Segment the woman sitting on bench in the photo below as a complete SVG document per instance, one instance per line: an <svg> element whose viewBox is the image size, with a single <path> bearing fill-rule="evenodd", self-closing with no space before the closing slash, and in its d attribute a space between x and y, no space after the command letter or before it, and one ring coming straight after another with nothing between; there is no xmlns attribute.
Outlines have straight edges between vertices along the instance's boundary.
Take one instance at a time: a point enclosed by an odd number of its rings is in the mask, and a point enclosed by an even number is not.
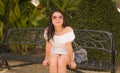
<svg viewBox="0 0 120 73"><path fill-rule="evenodd" d="M72 28L73 27L71 27L65 22L65 18L63 14L64 13L59 10L56 10L51 13L48 27L46 28L44 32L44 36L46 40L46 49L45 60L43 61L43 65L45 66L49 65L50 73L65 73L67 72L66 67L66 65L68 65L72 68L75 68L76 66L76 64L74 60L74 55L72 46L72 42L75 38L74 32Z"/></svg>

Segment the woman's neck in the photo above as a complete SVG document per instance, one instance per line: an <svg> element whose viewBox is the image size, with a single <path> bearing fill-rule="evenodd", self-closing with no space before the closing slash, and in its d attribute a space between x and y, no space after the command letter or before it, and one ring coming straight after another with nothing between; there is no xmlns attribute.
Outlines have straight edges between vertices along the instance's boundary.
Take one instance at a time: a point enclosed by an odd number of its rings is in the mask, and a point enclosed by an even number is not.
<svg viewBox="0 0 120 73"><path fill-rule="evenodd" d="M64 27L55 27L55 32L62 32L63 28Z"/></svg>

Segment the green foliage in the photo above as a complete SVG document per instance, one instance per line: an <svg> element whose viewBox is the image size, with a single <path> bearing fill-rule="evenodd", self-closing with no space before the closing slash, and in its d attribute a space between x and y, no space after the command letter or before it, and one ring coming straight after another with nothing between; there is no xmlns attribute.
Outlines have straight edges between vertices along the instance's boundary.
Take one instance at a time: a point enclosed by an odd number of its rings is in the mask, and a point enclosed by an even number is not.
<svg viewBox="0 0 120 73"><path fill-rule="evenodd" d="M71 24L74 28L85 29L98 30L109 31L113 33L114 39L114 48L118 50L117 59L118 62L120 59L120 48L119 50L120 46L120 38L119 40L120 34L120 14L117 10L115 5L116 4L109 0L93 0L95 1L87 0L81 0L81 2L80 2L78 10L70 13L69 12L69 16L72 16L70 20L69 18L69 23L71 23Z"/></svg>
<svg viewBox="0 0 120 73"><path fill-rule="evenodd" d="M32 14L30 16L29 22L35 26L36 27L40 25L41 25L42 27L43 23L42 24L38 23L38 21L42 21L44 17L45 19L46 17L46 15L44 13L46 9L47 8L42 8L42 9L38 11L37 8L32 12Z"/></svg>
<svg viewBox="0 0 120 73"><path fill-rule="evenodd" d="M111 26L112 28L115 23L119 23L119 14L116 9L115 7L115 3L114 5L111 1L108 0L104 1L99 0L95 0L92 2L88 0L84 0L84 1L82 0L79 7L78 12L77 10L76 15L77 15L79 16L75 18L78 20L78 24L80 25L84 25L81 27L84 27L86 29L94 29L107 30L111 30Z"/></svg>
<svg viewBox="0 0 120 73"><path fill-rule="evenodd" d="M52 0L52 1L56 6L57 8L63 11L68 11L77 10L77 5L79 4L80 0L75 0L77 1L71 0L64 0L66 1L62 0Z"/></svg>
<svg viewBox="0 0 120 73"><path fill-rule="evenodd" d="M4 33L3 32L4 26L3 22L0 21L0 43L1 45Z"/></svg>
<svg viewBox="0 0 120 73"><path fill-rule="evenodd" d="M3 20L3 23L7 26L5 27L9 27L6 29L13 28L22 28L33 27L37 27L41 24L37 23L41 21L44 19L46 19L46 15L44 14L46 10L46 7L44 7L40 10L36 7L34 7L30 1L31 0L24 0L26 1L22 0L8 0L4 1L4 0L3 1L1 0L0 3L1 8L0 9L1 9L0 14L0 18L2 22Z"/></svg>
<svg viewBox="0 0 120 73"><path fill-rule="evenodd" d="M34 49L35 49L35 45L29 45L31 44L27 45L22 45L18 44L20 45L12 44L10 45L9 45L11 49L11 53L17 53L25 55L31 54ZM16 50L16 48L17 48L17 49Z"/></svg>
<svg viewBox="0 0 120 73"><path fill-rule="evenodd" d="M38 8L33 6L30 1L31 0L0 0L0 8L1 6L0 10L1 8L0 15L0 44L1 44L3 37L3 36L5 32L4 30L6 30L10 28L26 28L35 27L39 27L40 24L38 22L42 21L44 18L44 20L46 19L46 15L44 15L44 13L46 9L44 6L43 8L39 10ZM11 51L13 52L17 52L21 51L19 52L23 54L30 53L28 52L29 48L28 50L29 46L27 45L19 45L21 46L13 45ZM42 22L41 26L43 24ZM20 48L21 50L18 49ZM4 25L4 29L3 27Z"/></svg>
<svg viewBox="0 0 120 73"><path fill-rule="evenodd" d="M107 61L106 60L110 62L111 60L110 56L111 58L110 54L107 53L107 52L100 50L91 49L87 49L88 53L88 55L87 55L89 59L89 60L94 59L103 61Z"/></svg>
<svg viewBox="0 0 120 73"><path fill-rule="evenodd" d="M61 9L63 11L67 11L76 10L77 4L81 1L79 0L75 0L77 1L71 0L66 0L68 1L60 0L61 1L55 0L50 0L52 1L46 0L40 0L40 5L37 7L36 8L33 4L32 6L31 0L0 0L0 21L1 19L0 26L0 30L1 34L0 35L0 39L4 38L3 37L3 33L6 31L2 31L5 29L6 30L8 30L10 28L23 28L38 27L45 27L48 23L48 17L50 13L54 8ZM19 48L22 49L21 52L22 53L27 52L26 48L29 48L27 47L22 45L20 46L15 46L15 45L11 47L13 48L12 51L16 53ZM3 23L5 26L5 28L3 29ZM64 3L62 4L58 3L60 2ZM16 49L17 47L18 49Z"/></svg>
<svg viewBox="0 0 120 73"><path fill-rule="evenodd" d="M3 15L5 10L5 8L4 3L0 0L0 15Z"/></svg>

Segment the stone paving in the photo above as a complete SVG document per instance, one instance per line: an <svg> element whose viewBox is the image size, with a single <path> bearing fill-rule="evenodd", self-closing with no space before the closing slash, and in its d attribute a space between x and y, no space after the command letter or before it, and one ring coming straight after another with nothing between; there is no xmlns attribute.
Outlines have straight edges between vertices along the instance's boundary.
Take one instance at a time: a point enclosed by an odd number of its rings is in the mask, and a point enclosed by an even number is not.
<svg viewBox="0 0 120 73"><path fill-rule="evenodd" d="M2 69L1 68L0 73L49 73L49 71L48 67L45 67L40 64L32 64L34 65L30 65L19 67L15 67L9 70L7 69ZM104 72L92 71L80 70L84 73L111 73L109 72ZM20 64L22 62L14 61L10 61L9 64L12 65L16 64ZM120 73L120 69L117 69L116 73ZM73 72L68 70L67 73L76 73L74 72ZM120 66L116 66L119 68L120 68Z"/></svg>

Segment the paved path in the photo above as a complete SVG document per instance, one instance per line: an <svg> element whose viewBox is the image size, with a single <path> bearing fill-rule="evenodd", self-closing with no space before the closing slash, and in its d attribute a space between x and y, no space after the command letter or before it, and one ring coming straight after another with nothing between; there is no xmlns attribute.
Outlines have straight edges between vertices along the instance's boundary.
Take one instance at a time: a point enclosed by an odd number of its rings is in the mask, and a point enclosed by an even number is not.
<svg viewBox="0 0 120 73"><path fill-rule="evenodd" d="M49 73L48 67L45 67L40 64L36 64L32 65L29 65L21 67L15 67L10 70L6 69L1 70L0 73ZM83 73L111 73L109 72L105 72L91 71L86 71L82 70ZM12 65L16 64L20 64L21 62L14 61L10 61L9 64ZM67 73L75 73L73 72L68 70ZM120 73L120 70L119 68L116 73L119 73ZM119 72L118 72L118 71L119 71Z"/></svg>

